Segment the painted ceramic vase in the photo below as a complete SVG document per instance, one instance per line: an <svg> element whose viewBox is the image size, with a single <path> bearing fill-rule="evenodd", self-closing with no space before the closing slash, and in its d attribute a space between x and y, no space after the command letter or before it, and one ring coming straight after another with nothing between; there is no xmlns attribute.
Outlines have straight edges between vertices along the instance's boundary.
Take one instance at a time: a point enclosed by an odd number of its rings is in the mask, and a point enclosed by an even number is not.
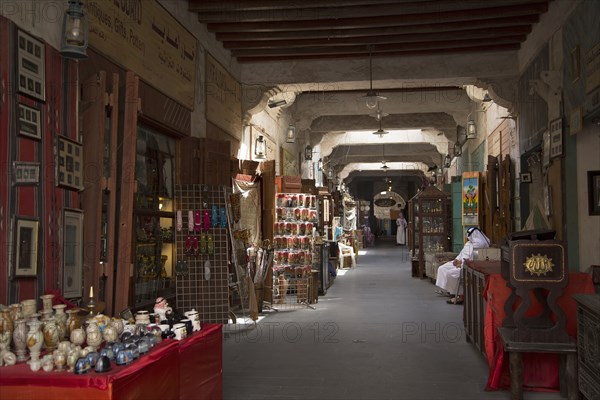
<svg viewBox="0 0 600 400"><path fill-rule="evenodd" d="M52 310L53 304L54 294L46 294L39 297L42 301L42 306L44 311L50 310L51 312Z"/></svg>
<svg viewBox="0 0 600 400"><path fill-rule="evenodd" d="M70 309L72 310L67 310L66 313L68 315L67 322L67 332L66 334L69 338L74 329L81 327L81 323L79 318L78 315L79 309Z"/></svg>
<svg viewBox="0 0 600 400"><path fill-rule="evenodd" d="M67 315L65 312L66 304L58 304L51 307L54 309L55 313L54 317L59 328L60 333L60 337L61 341L66 335L67 333Z"/></svg>
<svg viewBox="0 0 600 400"><path fill-rule="evenodd" d="M32 360L39 360L40 351L44 342L44 335L41 329L42 323L38 321L35 321L28 323L30 329L27 333L27 338L26 340L27 344L27 348L29 349Z"/></svg>
<svg viewBox="0 0 600 400"><path fill-rule="evenodd" d="M22 307L20 303L14 303L16 304L11 304L9 307L11 318L13 322L19 319L23 319Z"/></svg>
<svg viewBox="0 0 600 400"><path fill-rule="evenodd" d="M119 336L118 336L116 328L112 325L109 325L105 327L103 333L102 331L102 336L105 341L108 342L113 342L117 341L117 340Z"/></svg>
<svg viewBox="0 0 600 400"><path fill-rule="evenodd" d="M19 319L15 321L15 327L12 338L16 353L17 357L17 361L25 361L28 359L27 354L27 340L28 330L26 322L28 322L24 319Z"/></svg>
<svg viewBox="0 0 600 400"><path fill-rule="evenodd" d="M44 322L43 331L43 336L46 347L49 352L53 352L57 347L60 340L60 330L54 318L50 317L49 319Z"/></svg>

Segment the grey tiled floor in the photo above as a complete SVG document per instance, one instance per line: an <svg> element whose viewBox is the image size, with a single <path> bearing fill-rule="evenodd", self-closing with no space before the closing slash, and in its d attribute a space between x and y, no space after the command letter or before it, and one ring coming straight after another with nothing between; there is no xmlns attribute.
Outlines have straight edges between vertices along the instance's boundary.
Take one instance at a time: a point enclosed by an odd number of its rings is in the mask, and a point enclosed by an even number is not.
<svg viewBox="0 0 600 400"><path fill-rule="evenodd" d="M511 398L508 391L488 392L484 391L488 370L486 360L472 345L466 342L462 322L462 306L447 305L444 299L434 293L435 287L429 281L411 278L409 262L405 248L395 247L391 241L381 241L358 258L358 267L338 277L326 295L320 297L316 309L300 308L290 311L269 312L257 325L246 328L226 325L223 355L224 399L325 399L329 400L354 399L432 400L439 399L474 400ZM552 400L561 398L558 393L525 392L525 400Z"/></svg>

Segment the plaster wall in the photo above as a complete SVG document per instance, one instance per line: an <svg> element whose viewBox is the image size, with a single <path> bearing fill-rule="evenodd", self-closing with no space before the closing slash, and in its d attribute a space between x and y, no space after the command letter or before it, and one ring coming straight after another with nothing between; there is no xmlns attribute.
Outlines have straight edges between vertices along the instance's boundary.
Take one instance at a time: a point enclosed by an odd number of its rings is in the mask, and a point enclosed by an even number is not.
<svg viewBox="0 0 600 400"><path fill-rule="evenodd" d="M588 123L576 136L577 166L577 186L578 210L577 210L579 225L578 223L579 269L581 271L588 272L590 265L600 265L600 215L590 216L588 212L588 192L587 171L596 171L600 170L600 125Z"/></svg>

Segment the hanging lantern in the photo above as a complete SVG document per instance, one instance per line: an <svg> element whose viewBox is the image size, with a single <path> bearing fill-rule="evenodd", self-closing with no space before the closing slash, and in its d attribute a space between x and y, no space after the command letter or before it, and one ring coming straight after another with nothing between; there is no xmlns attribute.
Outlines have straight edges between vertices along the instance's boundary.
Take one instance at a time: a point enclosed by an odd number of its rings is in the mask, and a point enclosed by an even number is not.
<svg viewBox="0 0 600 400"><path fill-rule="evenodd" d="M265 143L264 138L261 134L255 141L255 147L254 151L255 159L266 159L266 141Z"/></svg>
<svg viewBox="0 0 600 400"><path fill-rule="evenodd" d="M308 161L311 160L312 160L312 150L313 150L311 146L309 145L307 145L304 150L304 159Z"/></svg>
<svg viewBox="0 0 600 400"><path fill-rule="evenodd" d="M295 143L296 137L296 129L294 125L290 124L289 125L286 132L286 142L289 143Z"/></svg>
<svg viewBox="0 0 600 400"><path fill-rule="evenodd" d="M79 59L87 58L86 50L88 46L88 21L87 17L83 11L80 0L69 0L69 6L64 16L63 21L62 35L60 52L62 56L66 58Z"/></svg>

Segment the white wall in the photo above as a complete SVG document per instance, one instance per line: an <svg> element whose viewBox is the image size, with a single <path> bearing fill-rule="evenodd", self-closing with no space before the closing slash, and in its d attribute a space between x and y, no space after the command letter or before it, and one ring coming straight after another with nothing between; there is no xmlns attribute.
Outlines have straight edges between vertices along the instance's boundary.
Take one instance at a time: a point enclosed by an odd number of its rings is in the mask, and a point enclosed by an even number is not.
<svg viewBox="0 0 600 400"><path fill-rule="evenodd" d="M600 265L600 216L590 216L588 213L588 194L587 171L593 170L600 171L600 127L596 124L588 123L583 130L576 134L577 143L576 147L577 155L577 198L581 200L578 203L578 224L580 271L588 272L590 265Z"/></svg>

